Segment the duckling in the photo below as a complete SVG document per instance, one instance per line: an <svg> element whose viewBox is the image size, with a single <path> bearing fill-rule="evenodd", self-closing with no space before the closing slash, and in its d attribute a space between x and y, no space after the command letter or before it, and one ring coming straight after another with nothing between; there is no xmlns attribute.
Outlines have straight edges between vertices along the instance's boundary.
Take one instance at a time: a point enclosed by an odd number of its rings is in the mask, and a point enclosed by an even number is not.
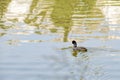
<svg viewBox="0 0 120 80"><path fill-rule="evenodd" d="M72 42L73 46L73 50L76 51L87 52L87 48L83 47L77 47L77 43L74 39Z"/></svg>

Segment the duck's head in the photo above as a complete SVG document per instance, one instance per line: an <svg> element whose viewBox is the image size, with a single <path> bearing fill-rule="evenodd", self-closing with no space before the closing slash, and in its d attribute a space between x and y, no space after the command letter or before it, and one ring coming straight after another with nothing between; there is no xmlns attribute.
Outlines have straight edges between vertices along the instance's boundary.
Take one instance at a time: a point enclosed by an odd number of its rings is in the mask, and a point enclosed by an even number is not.
<svg viewBox="0 0 120 80"><path fill-rule="evenodd" d="M72 44L75 44L78 43L74 40L73 39Z"/></svg>
<svg viewBox="0 0 120 80"><path fill-rule="evenodd" d="M77 43L74 39L72 42L72 44L75 46L73 47L77 47Z"/></svg>

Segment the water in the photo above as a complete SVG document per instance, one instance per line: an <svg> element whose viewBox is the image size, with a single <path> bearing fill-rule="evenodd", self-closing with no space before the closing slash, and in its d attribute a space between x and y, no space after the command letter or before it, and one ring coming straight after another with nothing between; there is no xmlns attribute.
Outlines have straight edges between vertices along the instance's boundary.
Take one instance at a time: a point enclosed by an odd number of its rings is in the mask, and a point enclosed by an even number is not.
<svg viewBox="0 0 120 80"><path fill-rule="evenodd" d="M120 35L119 29L120 30L120 0L94 0L92 1L86 0L32 0L4 0L0 2L0 43L0 80L119 80L120 78L120 62L119 64L120 58L120 47L119 43ZM71 41L76 40L79 46L85 46L89 51L84 53L80 52L73 52Z"/></svg>

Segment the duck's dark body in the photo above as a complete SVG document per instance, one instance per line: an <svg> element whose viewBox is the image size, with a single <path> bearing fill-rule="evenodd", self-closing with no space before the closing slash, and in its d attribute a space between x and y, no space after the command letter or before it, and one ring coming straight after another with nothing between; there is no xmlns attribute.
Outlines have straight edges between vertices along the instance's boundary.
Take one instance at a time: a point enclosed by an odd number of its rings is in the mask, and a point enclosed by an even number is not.
<svg viewBox="0 0 120 80"><path fill-rule="evenodd" d="M73 50L78 51L87 52L87 49L84 47L77 47L77 43L74 39L72 42L73 46Z"/></svg>
<svg viewBox="0 0 120 80"><path fill-rule="evenodd" d="M73 50L78 51L85 51L86 52L88 50L84 47L74 47Z"/></svg>

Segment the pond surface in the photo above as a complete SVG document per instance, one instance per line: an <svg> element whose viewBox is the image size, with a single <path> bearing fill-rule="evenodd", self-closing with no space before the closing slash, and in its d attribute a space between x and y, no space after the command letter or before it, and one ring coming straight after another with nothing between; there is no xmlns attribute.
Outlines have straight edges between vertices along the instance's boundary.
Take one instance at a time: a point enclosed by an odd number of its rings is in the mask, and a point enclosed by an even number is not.
<svg viewBox="0 0 120 80"><path fill-rule="evenodd" d="M120 20L120 0L91 0L93 1L87 0L4 0L0 2L0 59L0 80L119 80L120 78ZM71 40L76 40L79 46L85 46L89 51L84 53L80 52L73 52Z"/></svg>

